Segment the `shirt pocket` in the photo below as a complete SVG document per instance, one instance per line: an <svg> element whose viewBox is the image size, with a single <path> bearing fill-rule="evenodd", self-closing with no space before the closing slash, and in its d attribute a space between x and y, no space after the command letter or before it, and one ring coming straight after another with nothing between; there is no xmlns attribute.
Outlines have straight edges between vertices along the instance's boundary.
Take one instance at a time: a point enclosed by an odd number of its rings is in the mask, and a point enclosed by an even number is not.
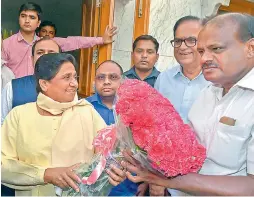
<svg viewBox="0 0 254 197"><path fill-rule="evenodd" d="M247 154L248 140L250 139L250 135L251 127L246 125L231 126L223 124L224 123L219 123L217 129L211 137L207 152L207 158L210 159L219 165L226 168L232 169L239 170L244 163L245 163L247 158Z"/></svg>

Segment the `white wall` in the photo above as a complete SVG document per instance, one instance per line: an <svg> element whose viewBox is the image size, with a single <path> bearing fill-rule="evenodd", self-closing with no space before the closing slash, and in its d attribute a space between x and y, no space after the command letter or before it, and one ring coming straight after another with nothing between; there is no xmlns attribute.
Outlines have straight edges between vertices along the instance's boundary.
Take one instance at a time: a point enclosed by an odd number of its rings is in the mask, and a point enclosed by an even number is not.
<svg viewBox="0 0 254 197"><path fill-rule="evenodd" d="M156 38L160 44L159 51L160 57L156 65L159 70L162 71L175 65L176 63L173 54L173 48L170 43L173 38L173 27L176 21L180 18L187 15L192 15L200 17L208 16L215 12L221 4L228 6L230 1L231 0L151 0L150 10L149 25L149 29L148 33ZM118 33L113 44L112 59L120 63L124 70L128 70L131 66L131 57L133 34L134 19L135 9L135 0L115 0L114 24L118 27Z"/></svg>
<svg viewBox="0 0 254 197"><path fill-rule="evenodd" d="M173 27L176 21L180 18L187 15L192 15L200 17L201 15L201 0L151 0L150 12L149 29L149 34L153 36L157 39L160 44L159 52L160 56L159 60L156 66L161 72L168 68L173 66L176 62L174 58L173 52L173 48L170 42L173 38Z"/></svg>
<svg viewBox="0 0 254 197"><path fill-rule="evenodd" d="M118 32L114 40L116 41L113 43L112 50L112 60L114 60L120 64L123 68L124 71L130 69L131 65L131 57L133 34L134 20L135 8L135 4L136 4L135 0L115 0L114 22L114 25L118 27Z"/></svg>

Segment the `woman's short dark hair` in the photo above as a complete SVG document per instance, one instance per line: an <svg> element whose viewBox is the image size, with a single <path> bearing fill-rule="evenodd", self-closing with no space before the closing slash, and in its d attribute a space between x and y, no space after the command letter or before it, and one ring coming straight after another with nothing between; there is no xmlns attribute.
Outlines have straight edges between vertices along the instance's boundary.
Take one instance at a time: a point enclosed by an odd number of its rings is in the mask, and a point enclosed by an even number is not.
<svg viewBox="0 0 254 197"><path fill-rule="evenodd" d="M157 53L159 48L159 44L158 42L153 36L149 35L142 35L138 37L137 37L133 43L132 48L133 48L133 52L134 51L137 45L138 41L143 40L149 40L153 42L155 46L156 52Z"/></svg>
<svg viewBox="0 0 254 197"><path fill-rule="evenodd" d="M37 29L36 31L38 35L38 33L39 33L42 27L48 26L53 27L55 31L55 36L57 32L57 30L56 26L53 22L46 20L44 21L42 21L40 25Z"/></svg>
<svg viewBox="0 0 254 197"><path fill-rule="evenodd" d="M40 78L41 79L49 81L55 77L61 68L64 63L69 62L73 64L76 70L77 66L76 61L74 57L70 54L64 53L49 53L51 54L46 54L41 56L37 61L35 65L35 75L37 87L36 88L37 92L42 92L39 82Z"/></svg>
<svg viewBox="0 0 254 197"><path fill-rule="evenodd" d="M19 16L22 11L27 11L29 10L37 12L38 18L40 21L41 19L42 10L41 7L37 4L32 2L28 2L26 3L21 5L19 11Z"/></svg>

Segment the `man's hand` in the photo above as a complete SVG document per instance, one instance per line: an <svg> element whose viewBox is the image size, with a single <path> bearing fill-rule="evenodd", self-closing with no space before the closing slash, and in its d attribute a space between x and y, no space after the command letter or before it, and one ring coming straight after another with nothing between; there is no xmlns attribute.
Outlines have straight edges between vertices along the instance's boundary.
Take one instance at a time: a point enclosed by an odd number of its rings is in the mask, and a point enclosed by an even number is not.
<svg viewBox="0 0 254 197"><path fill-rule="evenodd" d="M71 187L76 191L78 192L79 191L79 187L77 186L76 182L80 183L81 181L81 179L72 171L77 168L80 164L76 164L69 167L65 167L49 168L46 169L44 175L44 182L52 184L61 188L66 188Z"/></svg>
<svg viewBox="0 0 254 197"><path fill-rule="evenodd" d="M103 36L102 35L104 45L105 44L109 44L113 42L113 36L117 33L116 31L117 27L111 27L107 26Z"/></svg>
<svg viewBox="0 0 254 197"><path fill-rule="evenodd" d="M167 179L167 178L160 174L156 174L143 167L142 166L139 161L136 160L133 156L131 152L132 151L126 150L122 152L125 159L125 161L122 161L121 164L125 169L127 169L126 175L129 180L135 183L142 182L146 182L150 184L157 184L158 182L158 181L162 182ZM132 173L136 175L134 175L130 174Z"/></svg>
<svg viewBox="0 0 254 197"><path fill-rule="evenodd" d="M159 185L150 184L143 182L145 183L140 184L138 187L137 191L136 196L145 196L147 190L149 187L149 195L152 196L164 196L165 192L165 187L157 186Z"/></svg>
<svg viewBox="0 0 254 197"><path fill-rule="evenodd" d="M138 187L137 191L136 196L145 196L146 190L147 190L149 185L147 184L149 183L145 183L145 182L141 184L138 186Z"/></svg>
<svg viewBox="0 0 254 197"><path fill-rule="evenodd" d="M110 168L112 169L105 171L108 173L109 177L109 182L114 186L116 186L122 182L126 179L126 175L124 170L118 168L112 165L110 165Z"/></svg>
<svg viewBox="0 0 254 197"><path fill-rule="evenodd" d="M150 196L164 196L165 192L165 187L160 186L152 184L149 184L149 190Z"/></svg>

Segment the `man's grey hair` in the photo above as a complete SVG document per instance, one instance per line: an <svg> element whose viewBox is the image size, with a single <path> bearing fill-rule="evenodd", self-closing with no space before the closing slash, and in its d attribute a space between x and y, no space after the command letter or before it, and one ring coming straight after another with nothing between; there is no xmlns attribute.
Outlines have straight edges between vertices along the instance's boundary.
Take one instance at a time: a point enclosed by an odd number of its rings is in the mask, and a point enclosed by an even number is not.
<svg viewBox="0 0 254 197"><path fill-rule="evenodd" d="M243 42L245 42L252 38L254 38L254 17L248 14L238 13L225 13L227 14L223 14L204 19L203 22L204 26L206 26L210 24L214 24L219 27L222 28L229 22L232 22L232 24L236 24L238 26L237 28L239 39Z"/></svg>

